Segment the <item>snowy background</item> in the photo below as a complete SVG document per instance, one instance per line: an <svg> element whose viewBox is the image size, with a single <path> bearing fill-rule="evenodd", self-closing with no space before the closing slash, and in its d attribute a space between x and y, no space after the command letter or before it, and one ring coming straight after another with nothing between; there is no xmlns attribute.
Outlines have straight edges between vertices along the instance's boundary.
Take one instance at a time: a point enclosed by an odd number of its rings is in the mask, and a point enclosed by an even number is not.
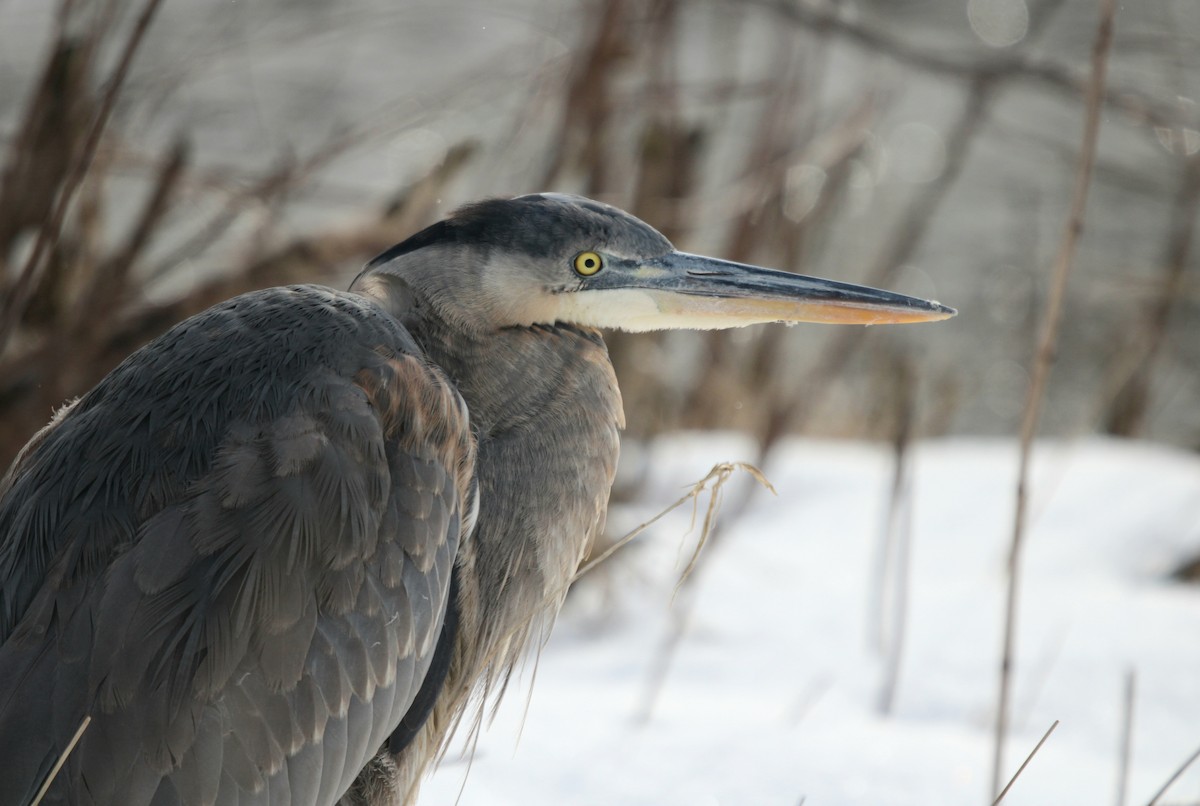
<svg viewBox="0 0 1200 806"><path fill-rule="evenodd" d="M907 634L892 713L880 712L886 665L873 634L877 564L888 508L893 459L887 450L856 443L794 440L764 469L780 495L759 494L720 539L693 581L695 605L659 693L645 715L656 662L683 601L671 602L672 589L694 545L685 539L691 511L678 510L579 586L540 657L530 697L531 666L511 690L469 764L453 753L422 791L424 803L485 804L804 804L822 806L985 803L989 786L1005 585L1004 571L1011 530L1017 452L1009 442L958 439L923 443L911 458L911 559ZM1024 565L1014 697L1014 728L1005 760L1008 778L1056 718L1060 724L1005 799L1007 804L1116 804L1126 675L1137 674L1128 803L1146 803L1200 742L1200 589L1168 580L1170 572L1200 540L1200 458L1173 449L1095 439L1039 445L1035 453L1030 527ZM720 461L753 457L752 447L738 437L684 436L657 441L650 455L626 457L652 469L643 504L614 514L619 530L650 517ZM1192 769L1174 785L1162 803L1200 803L1200 769Z"/></svg>
<svg viewBox="0 0 1200 806"><path fill-rule="evenodd" d="M612 534L648 519L719 461L753 460L771 432L860 438L860 442L786 441L763 467L779 494L758 493L727 526L677 600L671 594L695 541L684 510L666 519L575 588L536 669L515 682L468 764L455 749L424 789L423 804L987 804L1016 467L1015 444L1037 329L1077 159L1081 95L1038 75L1085 76L1095 28L1094 0L796 0L796 7L842 10L834 27L788 21L792 0L337 0L165 0L134 66L42 288L0 356L0 469L63 400L83 392L133 349L178 319L244 289L304 280L345 287L365 260L467 199L548 189L589 193L637 212L688 249L860 282L945 300L963 314L933 327L873 329L854 350L838 349L845 330L749 328L720 340L693 334L610 338L630 420ZM1037 447L1005 778L1056 718L1062 722L1006 799L1009 804L1145 804L1200 743L1200 589L1170 577L1200 550L1200 308L1194 228L1200 185L1200 0L1121 1L1095 175L1040 434L1068 438ZM0 0L0 167L61 181L73 130L52 117L24 152L21 137L55 50L58 0ZM95 44L96 61L45 92L46 108L89 120L141 1L76 0L60 45ZM879 576L894 458L882 444L903 427L924 438L909 465L911 561ZM0 176L0 281L11 281L34 238L38 185ZM148 188L167 176L175 143L181 166L149 237L129 256ZM1127 679L1136 687L1127 799L1117 786ZM97 305L89 282L113 261L130 266L129 285ZM1174 784L1162 803L1200 804L1200 764ZM671 433L712 424L755 434L746 437ZM1143 394L1140 418L1118 423L1127 391ZM1088 438L1105 429L1180 447ZM893 698L886 709L890 657L902 634ZM986 65L1008 65L993 85L975 80ZM119 12L106 34L98 7Z"/></svg>

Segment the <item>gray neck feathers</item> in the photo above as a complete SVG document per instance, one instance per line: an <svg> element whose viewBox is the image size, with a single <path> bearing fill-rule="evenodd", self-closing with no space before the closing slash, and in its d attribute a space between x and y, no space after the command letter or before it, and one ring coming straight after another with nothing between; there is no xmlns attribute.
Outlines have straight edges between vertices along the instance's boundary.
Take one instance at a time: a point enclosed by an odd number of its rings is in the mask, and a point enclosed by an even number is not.
<svg viewBox="0 0 1200 806"><path fill-rule="evenodd" d="M556 612L572 576L602 525L618 453L618 430L623 424L620 398L606 349L596 332L560 326L504 329L482 336L454 332L437 320L412 321L410 329L430 360L448 373L466 401L478 442L477 475L480 493L480 512L473 542L478 578L483 661L505 667L515 661L534 631L545 624L529 623L530 615Z"/></svg>
<svg viewBox="0 0 1200 806"><path fill-rule="evenodd" d="M449 681L436 707L427 740L436 744L462 713L476 683L481 682L483 696L499 693L530 642L548 629L579 564L602 526L618 454L618 430L624 426L619 389L603 342L597 331L560 325L513 328L463 329L457 316L450 320L395 277L366 277L354 289L374 297L407 327L430 361L446 372L466 401L478 444L476 473L481 501L475 533L463 543L458 560L462 573L460 629Z"/></svg>

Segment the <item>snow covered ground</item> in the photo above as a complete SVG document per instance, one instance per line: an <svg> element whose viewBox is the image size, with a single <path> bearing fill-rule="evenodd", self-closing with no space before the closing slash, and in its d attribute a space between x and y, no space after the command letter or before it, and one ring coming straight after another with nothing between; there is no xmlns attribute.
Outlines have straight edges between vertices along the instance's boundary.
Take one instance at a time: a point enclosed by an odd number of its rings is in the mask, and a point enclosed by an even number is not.
<svg viewBox="0 0 1200 806"><path fill-rule="evenodd" d="M912 555L907 637L892 713L878 709L887 666L872 636L878 554L892 470L887 449L863 444L802 441L787 444L765 470L780 495L759 494L710 550L694 583L694 607L648 718L644 711L661 645L685 607L670 592L691 551L687 512L666 519L577 588L542 654L530 697L531 663L480 740L471 765L452 754L423 789L423 803L496 804L799 804L818 806L986 803L989 783L1008 544L1017 453L1009 441L950 440L922 444L913 455ZM1011 773L1056 718L1062 722L1009 794L1005 804L1114 804L1126 672L1137 671L1129 804L1144 804L1200 743L1200 589L1166 580L1169 569L1200 547L1200 457L1157 446L1089 440L1040 445L1035 454L1030 530L1024 564L1012 735L1005 765ZM643 504L611 514L620 530L650 516L718 461L750 459L754 450L738 437L683 436L659 441L646 456L627 455L626 467L649 466ZM1200 803L1200 769L1192 768L1171 788L1163 803Z"/></svg>

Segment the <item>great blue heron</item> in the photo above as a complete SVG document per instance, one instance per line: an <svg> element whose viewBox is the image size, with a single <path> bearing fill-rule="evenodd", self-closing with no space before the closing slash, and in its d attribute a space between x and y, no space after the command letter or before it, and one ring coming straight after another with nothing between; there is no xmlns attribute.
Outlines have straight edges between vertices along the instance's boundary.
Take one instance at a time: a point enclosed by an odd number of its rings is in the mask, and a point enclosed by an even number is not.
<svg viewBox="0 0 1200 806"><path fill-rule="evenodd" d="M311 285L268 289L231 299L187 320L137 352L34 436L0 483L0 805L29 804L52 777L43 804L310 804L407 802L473 694L495 693L535 632L554 612L604 518L624 418L614 373L598 329L725 328L763 322L885 323L937 320L955 313L939 303L677 252L661 233L619 209L579 197L545 194L470 204L372 260L347 294Z"/></svg>

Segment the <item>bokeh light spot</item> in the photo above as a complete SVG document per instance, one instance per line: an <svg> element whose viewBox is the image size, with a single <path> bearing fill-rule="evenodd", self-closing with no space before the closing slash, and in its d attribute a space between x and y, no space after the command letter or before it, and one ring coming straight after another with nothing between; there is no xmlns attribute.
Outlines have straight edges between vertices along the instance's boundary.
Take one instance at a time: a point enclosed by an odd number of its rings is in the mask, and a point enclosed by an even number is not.
<svg viewBox="0 0 1200 806"><path fill-rule="evenodd" d="M944 170L946 157L945 143L941 135L927 124L916 122L901 124L892 132L888 139L890 161L893 175L899 182L924 183L938 178Z"/></svg>
<svg viewBox="0 0 1200 806"><path fill-rule="evenodd" d="M788 169L785 180L784 213L789 220L799 223L816 207L826 180L826 172L818 166L810 164L797 164Z"/></svg>
<svg viewBox="0 0 1200 806"><path fill-rule="evenodd" d="M983 42L993 47L1002 48L1011 46L1021 41L1027 33L1029 22L1029 12L1025 0L968 0L967 9L968 20L973 31Z"/></svg>

